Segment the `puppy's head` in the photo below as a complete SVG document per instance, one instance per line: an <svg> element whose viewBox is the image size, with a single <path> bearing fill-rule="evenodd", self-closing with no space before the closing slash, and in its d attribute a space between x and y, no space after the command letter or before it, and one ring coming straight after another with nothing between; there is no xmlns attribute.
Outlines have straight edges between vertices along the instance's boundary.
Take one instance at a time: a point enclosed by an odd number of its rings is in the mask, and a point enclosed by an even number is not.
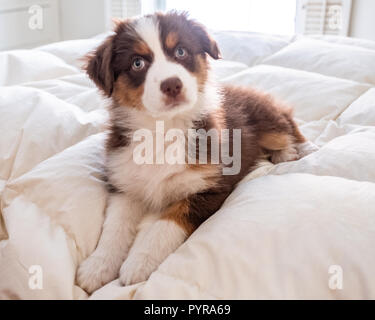
<svg viewBox="0 0 375 320"><path fill-rule="evenodd" d="M112 98L118 106L134 108L148 112L155 117L165 114L175 114L192 109L196 105L199 93L203 91L207 80L209 66L207 59L207 54L217 60L220 56L218 47L208 34L204 27L196 22L187 18L186 14L172 12L165 14L158 13L135 19L126 20L118 23L115 29L115 33L110 37L90 55L86 69L89 76L103 92L107 96Z"/></svg>

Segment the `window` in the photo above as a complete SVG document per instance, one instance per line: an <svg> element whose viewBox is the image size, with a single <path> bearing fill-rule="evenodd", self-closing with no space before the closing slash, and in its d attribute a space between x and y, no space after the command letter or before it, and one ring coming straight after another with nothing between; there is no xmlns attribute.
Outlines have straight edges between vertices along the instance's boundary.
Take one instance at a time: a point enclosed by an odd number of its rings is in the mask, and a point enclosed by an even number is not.
<svg viewBox="0 0 375 320"><path fill-rule="evenodd" d="M296 0L229 0L188 0L184 1L178 0L166 0L165 7L168 10L173 9L189 11L190 16L198 20L210 28L221 30L229 30L248 31L278 34L293 34L295 31Z"/></svg>
<svg viewBox="0 0 375 320"><path fill-rule="evenodd" d="M315 34L338 35L344 36L348 35L352 1L350 0L298 0L297 5L297 19L296 32L303 34Z"/></svg>
<svg viewBox="0 0 375 320"><path fill-rule="evenodd" d="M141 0L111 0L111 16L114 17L118 17L122 18L125 17L129 17L140 14L142 5Z"/></svg>
<svg viewBox="0 0 375 320"><path fill-rule="evenodd" d="M175 9L181 11L188 11L191 17L196 19L204 24L209 28L219 30L225 30L248 31L273 34L290 35L295 33L306 34L318 34L347 35L349 27L351 0L112 0L112 16L121 17L129 17L141 14L151 13L157 10L163 11Z"/></svg>

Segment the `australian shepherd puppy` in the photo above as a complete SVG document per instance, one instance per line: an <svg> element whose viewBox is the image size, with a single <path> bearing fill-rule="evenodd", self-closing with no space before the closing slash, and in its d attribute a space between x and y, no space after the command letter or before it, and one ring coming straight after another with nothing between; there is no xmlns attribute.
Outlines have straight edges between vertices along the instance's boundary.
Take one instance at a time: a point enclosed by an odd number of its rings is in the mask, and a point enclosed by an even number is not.
<svg viewBox="0 0 375 320"><path fill-rule="evenodd" d="M264 94L251 89L216 84L210 73L209 58L220 59L219 48L202 25L190 19L184 14L171 12L166 14L156 14L118 22L114 33L88 57L87 74L110 100L110 125L106 147L106 173L109 196L105 221L100 239L96 249L80 266L77 273L77 283L88 292L92 292L110 281L119 277L121 284L128 285L146 280L168 255L175 251L205 220L216 212L241 179L252 170L260 159L268 156L273 163L296 160L313 151L314 147L302 135L292 117L291 110ZM140 139L139 132L149 132L151 144L136 156L147 134ZM163 132L173 129L183 134L167 140ZM172 161L164 160L168 155L173 158L174 150L180 155ZM207 145L196 143L202 136L207 138ZM138 160L146 154L151 155L144 163ZM187 153L176 151L176 146ZM203 161L197 158L203 154ZM213 136L219 141L218 147ZM174 149L168 149L173 143Z"/></svg>

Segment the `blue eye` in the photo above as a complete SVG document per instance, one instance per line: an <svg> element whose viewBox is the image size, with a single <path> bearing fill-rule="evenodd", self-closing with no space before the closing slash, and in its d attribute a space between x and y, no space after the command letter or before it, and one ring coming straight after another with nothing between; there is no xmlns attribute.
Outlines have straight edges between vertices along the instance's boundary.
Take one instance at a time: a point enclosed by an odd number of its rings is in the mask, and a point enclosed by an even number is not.
<svg viewBox="0 0 375 320"><path fill-rule="evenodd" d="M185 48L181 47L177 47L175 51L175 57L179 59L183 59L186 58L187 54L187 50Z"/></svg>
<svg viewBox="0 0 375 320"><path fill-rule="evenodd" d="M142 70L145 66L145 62L143 58L137 57L133 60L132 65L132 69L136 71L138 71Z"/></svg>

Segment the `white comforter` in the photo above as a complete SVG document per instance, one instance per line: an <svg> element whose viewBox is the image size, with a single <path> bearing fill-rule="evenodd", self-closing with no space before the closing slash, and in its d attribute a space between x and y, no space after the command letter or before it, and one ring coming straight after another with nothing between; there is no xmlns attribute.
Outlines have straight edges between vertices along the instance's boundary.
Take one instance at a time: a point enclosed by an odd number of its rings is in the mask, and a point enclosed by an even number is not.
<svg viewBox="0 0 375 320"><path fill-rule="evenodd" d="M218 212L202 225L176 252L169 256L147 282L121 288L117 279L96 291L90 298L162 298L297 299L375 298L375 43L343 38L289 38L245 33L219 32L215 34L225 59L212 64L220 81L256 87L267 91L292 105L303 132L311 140L321 147L319 151L299 161L274 165L264 163L241 183ZM0 241L0 298L32 298L83 299L89 296L74 283L76 269L80 262L94 250L100 234L107 195L100 179L101 156L107 115L104 101L93 84L80 69L82 56L97 45L104 37L58 43L31 50L0 52L0 153L1 237L9 239ZM35 279L42 279L35 288Z"/></svg>

